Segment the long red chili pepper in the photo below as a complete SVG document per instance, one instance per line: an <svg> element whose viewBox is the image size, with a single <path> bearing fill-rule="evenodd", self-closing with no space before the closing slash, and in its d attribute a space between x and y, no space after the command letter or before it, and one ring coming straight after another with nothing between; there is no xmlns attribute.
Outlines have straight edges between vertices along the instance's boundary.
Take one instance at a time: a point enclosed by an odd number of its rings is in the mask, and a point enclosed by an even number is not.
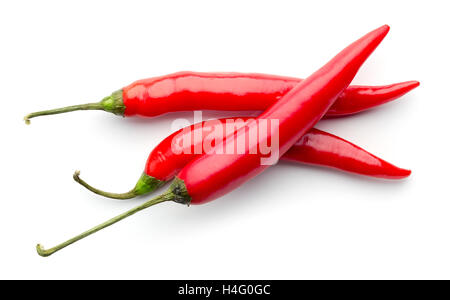
<svg viewBox="0 0 450 300"><path fill-rule="evenodd" d="M133 189L125 193L111 193L103 191L91 186L79 177L79 171L75 172L74 179L79 183L94 193L114 199L128 199L151 192L174 178L177 173L190 162L204 153L204 148L205 139L214 140L223 139L223 134L226 130L227 121L233 121L236 125L240 120L242 125L252 119L248 117L235 117L210 121L206 121L188 126L173 133L158 144L149 155L142 175ZM313 128L296 142L281 158L281 160L324 166L334 168L353 173L370 176L389 179L400 179L409 176L411 171L397 167L381 159L359 147L341 138L323 131ZM180 148L174 151L172 146L177 144ZM200 136L202 139L195 139L194 136ZM195 151L201 149L201 153Z"/></svg>
<svg viewBox="0 0 450 300"><path fill-rule="evenodd" d="M330 167L353 173L387 179L399 179L407 177L411 174L410 170L397 167L368 152L356 145L339 137L323 131L313 128L292 146L282 157L283 160L298 162L314 165Z"/></svg>
<svg viewBox="0 0 450 300"><path fill-rule="evenodd" d="M262 165L260 160L264 158L263 152L258 150L262 144L268 142L274 134L278 134L279 148L279 154L283 155L302 136L320 120L342 91L348 86L362 64L385 37L389 30L389 26L385 25L364 36L343 50L324 66L300 83L256 119L238 130L223 142L216 145L215 149L234 147L236 142L258 127L258 121L269 120L275 125L268 136L259 137L257 141L250 139L244 154L205 154L197 158L181 170L165 193L150 200L79 235L50 249L46 250L38 243L37 250L40 255L47 256L87 236L155 204L167 201L173 201L185 204L201 204L215 199L233 190L265 170L269 165Z"/></svg>
<svg viewBox="0 0 450 300"><path fill-rule="evenodd" d="M137 81L112 94L98 103L92 103L32 113L24 117L27 124L32 117L63 113L78 110L102 110L126 117L136 115L151 117L170 112L182 111L205 110L238 111L252 110L263 111L292 89L302 79L262 74L180 72L172 74ZM357 113L393 100L403 95L420 84L416 80L382 86L349 86L340 96L327 113L327 116L342 116Z"/></svg>

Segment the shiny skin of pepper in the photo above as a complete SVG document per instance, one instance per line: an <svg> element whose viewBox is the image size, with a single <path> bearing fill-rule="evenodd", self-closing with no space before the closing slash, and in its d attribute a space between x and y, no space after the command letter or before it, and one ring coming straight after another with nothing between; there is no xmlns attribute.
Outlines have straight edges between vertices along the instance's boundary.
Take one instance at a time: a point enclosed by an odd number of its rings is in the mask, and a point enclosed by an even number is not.
<svg viewBox="0 0 450 300"><path fill-rule="evenodd" d="M387 179L401 179L409 176L412 172L406 169L400 168L372 154L358 146L346 140L332 134L313 128L292 146L281 158L282 160L303 163L312 165L328 167L357 174Z"/></svg>
<svg viewBox="0 0 450 300"><path fill-rule="evenodd" d="M318 129L312 128L291 147L280 159L284 161L289 161L328 167L362 175L370 176L388 179L401 179L410 175L410 170L399 168L389 163L344 139ZM226 118L212 121L205 121L200 124L194 124L173 133L158 144L149 155L146 164L144 171L146 175L161 181L169 181L185 166L191 161L204 153L196 153L194 149L203 144L205 138L216 140L224 136L220 134L226 130ZM240 120L247 122L250 117L234 117L233 121ZM180 151L174 153L172 144L180 145ZM212 130L212 126L219 126L219 121L223 128L219 130ZM194 135L202 136L201 140L192 139ZM184 141L189 141L185 145Z"/></svg>
<svg viewBox="0 0 450 300"><path fill-rule="evenodd" d="M237 111L255 110L262 111L269 107L299 83L302 79L263 74L239 73L212 73L190 72L179 72L177 73L137 81L122 89L123 104L125 105L124 116L139 115L149 117L157 116L168 112L202 110ZM335 117L353 114L363 111L396 99L418 86L420 82L414 81L408 81L382 86L349 86L338 98L326 115Z"/></svg>
<svg viewBox="0 0 450 300"><path fill-rule="evenodd" d="M283 155L306 133L322 118L335 101L341 92L350 84L360 67L388 33L390 27L385 25L367 34L347 47L317 71L297 85L260 115L257 119L268 120L279 120L276 129L279 135L279 154ZM228 154L224 155L210 154L204 154L184 167L176 177L177 186L171 188L182 198L188 199L190 204L202 204L220 197L228 193L265 170L269 166L261 164L262 153L257 150L257 154L248 154L257 148L262 141L249 142L249 153L243 154ZM258 127L255 121L236 131L232 139L227 139L216 147L226 147L231 143L246 136L248 132L252 132L252 127ZM265 141L269 144L270 134Z"/></svg>

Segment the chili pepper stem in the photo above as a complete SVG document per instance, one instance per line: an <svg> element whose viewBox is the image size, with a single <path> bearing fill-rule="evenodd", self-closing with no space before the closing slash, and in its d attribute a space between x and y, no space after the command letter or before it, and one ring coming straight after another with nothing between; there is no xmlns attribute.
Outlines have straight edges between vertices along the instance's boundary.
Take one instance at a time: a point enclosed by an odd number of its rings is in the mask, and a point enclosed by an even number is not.
<svg viewBox="0 0 450 300"><path fill-rule="evenodd" d="M122 200L129 199L136 197L136 194L134 189L128 192L124 193L112 193L103 191L91 186L82 179L79 177L80 173L80 171L76 171L73 175L73 179L81 185L92 192L99 195L110 198Z"/></svg>
<svg viewBox="0 0 450 300"><path fill-rule="evenodd" d="M82 110L103 110L103 106L99 103L89 103L87 104L75 105L61 108L42 111L36 112L31 113L24 117L26 124L30 124L30 119L35 117L49 115L58 114L75 111Z"/></svg>
<svg viewBox="0 0 450 300"><path fill-rule="evenodd" d="M59 114L64 113L81 110L101 110L113 113L119 115L123 115L126 108L123 102L122 94L122 90L119 90L104 98L100 102L69 106L61 108L54 109L35 112L29 114L24 117L25 124L30 124L30 119L35 117L49 115Z"/></svg>
<svg viewBox="0 0 450 300"><path fill-rule="evenodd" d="M81 185L92 192L105 197L122 200L134 198L134 197L148 193L154 190L164 184L165 182L163 181L143 173L137 182L134 188L128 192L124 193L112 193L100 190L90 185L82 179L80 177L80 171L77 170L73 175L73 179Z"/></svg>
<svg viewBox="0 0 450 300"><path fill-rule="evenodd" d="M156 197L140 205L106 221L66 241L54 247L49 249L45 249L41 244L37 244L36 248L37 252L40 256L46 257L92 234L116 223L142 210L162 202L174 200L175 196L170 190L163 194Z"/></svg>

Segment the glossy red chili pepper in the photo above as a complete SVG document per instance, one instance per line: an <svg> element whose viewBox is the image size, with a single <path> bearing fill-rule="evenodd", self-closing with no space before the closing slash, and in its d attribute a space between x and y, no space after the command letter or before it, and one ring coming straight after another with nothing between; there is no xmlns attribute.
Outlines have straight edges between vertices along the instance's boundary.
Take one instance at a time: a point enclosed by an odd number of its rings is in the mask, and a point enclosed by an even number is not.
<svg viewBox="0 0 450 300"><path fill-rule="evenodd" d="M262 74L218 73L181 72L165 76L147 79L135 82L123 89L123 102L126 108L124 112L125 116L139 115L150 117L170 112L202 110L237 111L255 110L263 111L288 92L299 83L301 79ZM346 115L356 113L393 100L403 95L418 85L417 80L384 86L349 86L345 92L341 94L336 102L336 108L332 107L330 111L332 116Z"/></svg>
<svg viewBox="0 0 450 300"><path fill-rule="evenodd" d="M89 235L115 223L135 213L158 203L169 201L173 201L185 204L201 204L217 198L233 190L265 170L269 165L262 165L260 160L264 158L263 151L252 152L277 134L279 142L279 154L283 155L302 136L319 121L344 89L348 86L360 67L389 31L389 27L385 25L367 34L343 50L328 63L299 84L259 116L257 120L269 120L276 125L267 136L261 136L256 140L249 138L248 146L244 154L205 154L197 158L184 167L175 178L167 192L95 227L53 248L46 250L41 246L37 244L37 250L40 255L47 256ZM214 149L219 151L220 147L234 146L237 141L258 126L258 121L250 121L246 126L239 129L222 143L216 144Z"/></svg>
<svg viewBox="0 0 450 300"><path fill-rule="evenodd" d="M409 81L405 82L382 86L357 86L359 85L350 86L343 92L326 113L325 117L338 117L355 114L394 100L395 100L421 84L417 81Z"/></svg>
<svg viewBox="0 0 450 300"><path fill-rule="evenodd" d="M79 171L75 172L74 179L79 183L94 193L107 197L117 199L128 199L149 193L174 178L177 173L191 161L205 153L203 145L206 138L214 141L223 139L223 134L226 130L227 121L247 123L252 118L246 117L235 117L210 121L206 121L188 126L173 133L158 144L151 152L148 157L144 171L134 188L130 191L125 193L111 193L103 191L91 186L79 177ZM328 167L363 175L389 179L400 179L409 176L412 171L396 167L359 147L341 138L323 131L313 128L296 142L281 158L282 160ZM173 145L178 145L179 149L174 152ZM195 139L194 136L200 136L202 139ZM196 149L202 149L200 154Z"/></svg>
<svg viewBox="0 0 450 300"><path fill-rule="evenodd" d="M387 179L399 179L407 177L411 174L410 170L399 168L389 163L344 139L326 132L313 128L299 140L282 156L282 160L297 162L334 168L353 173Z"/></svg>
<svg viewBox="0 0 450 300"><path fill-rule="evenodd" d="M74 106L32 113L25 117L27 124L32 117L63 113L78 110L103 110L127 117L137 115L148 117L152 117L171 112L201 110L238 111L257 110L263 111L275 102L302 80L296 78L262 74L180 72L172 74L137 81L105 98L101 102ZM419 85L416 80L383 86L349 86L339 97L327 113L327 116L337 117L356 113L380 105L398 98Z"/></svg>

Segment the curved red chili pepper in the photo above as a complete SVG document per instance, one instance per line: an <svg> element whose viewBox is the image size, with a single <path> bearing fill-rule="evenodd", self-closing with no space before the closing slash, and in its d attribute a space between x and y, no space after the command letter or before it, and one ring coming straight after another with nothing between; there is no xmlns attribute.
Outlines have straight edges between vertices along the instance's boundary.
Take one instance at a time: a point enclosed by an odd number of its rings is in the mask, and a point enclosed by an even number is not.
<svg viewBox="0 0 450 300"><path fill-rule="evenodd" d="M210 121L206 121L188 126L173 133L160 142L151 152L148 157L143 174L139 179L136 185L131 191L121 194L105 192L93 187L79 177L79 171L75 172L74 179L79 183L94 193L107 197L117 199L128 199L149 193L174 178L177 173L190 162L204 153L205 147L203 147L206 137L212 141L223 139L222 133L226 131L226 120L235 122L241 120L246 123L250 117L235 117ZM363 175L389 179L401 179L409 176L411 171L397 167L383 160L346 140L318 129L313 128L302 137L282 156L281 160L328 167ZM173 144L180 145L179 151L173 152ZM194 139L193 136L200 136L202 139ZM196 152L195 149L202 149L201 153ZM218 131L213 128L221 127Z"/></svg>
<svg viewBox="0 0 450 300"><path fill-rule="evenodd" d="M148 117L152 117L171 112L201 110L238 111L258 110L263 111L292 89L297 84L303 79L262 74L228 73L179 72L172 74L137 81L105 98L100 102L32 113L24 118L29 124L29 119L39 116L63 113L78 110L102 110L127 117L137 115ZM408 81L384 86L350 86L340 95L327 114L334 117L343 116L360 112L396 99L418 86L420 82L414 81Z"/></svg>
<svg viewBox="0 0 450 300"><path fill-rule="evenodd" d="M398 83L382 86L375 86L371 87L367 86L350 86L342 93L338 99L326 113L326 117L338 117L355 114L386 103L398 98L420 85L419 81L409 81L407 82Z"/></svg>
<svg viewBox="0 0 450 300"><path fill-rule="evenodd" d="M303 79L262 74L219 73L180 72L164 76L137 81L123 89L123 102L125 106L124 116L138 115L152 117L171 112L201 110L236 111L262 111L269 107L299 83ZM393 100L401 96L418 86L418 81L409 81L385 86L349 86L345 92L341 94L330 110L330 116L346 115L356 113Z"/></svg>
<svg viewBox="0 0 450 300"><path fill-rule="evenodd" d="M278 101L259 116L257 120L277 120L275 133L279 133L279 154L283 155L302 136L320 120L339 95L349 84L362 64L379 44L388 32L390 28L386 25L367 34L343 50L324 66L300 83ZM38 244L36 248L38 253L43 256L47 256L85 237L155 204L167 201L173 201L185 204L201 204L212 200L228 193L265 170L269 165L261 165L261 159L265 157L259 150L254 154L249 154L264 142L270 139L270 135L264 139L259 138L258 141L249 140L249 146L244 154L205 154L195 159L182 169L172 183L167 192L101 224L65 242L47 250ZM215 146L217 148L232 145L241 137L245 137L246 133L258 125L255 119L238 130L223 142Z"/></svg>
<svg viewBox="0 0 450 300"><path fill-rule="evenodd" d="M281 158L283 160L291 161L334 168L353 173L370 176L388 179L399 179L407 177L411 174L410 170L400 168L389 163L344 139L326 132L313 128L292 146Z"/></svg>

